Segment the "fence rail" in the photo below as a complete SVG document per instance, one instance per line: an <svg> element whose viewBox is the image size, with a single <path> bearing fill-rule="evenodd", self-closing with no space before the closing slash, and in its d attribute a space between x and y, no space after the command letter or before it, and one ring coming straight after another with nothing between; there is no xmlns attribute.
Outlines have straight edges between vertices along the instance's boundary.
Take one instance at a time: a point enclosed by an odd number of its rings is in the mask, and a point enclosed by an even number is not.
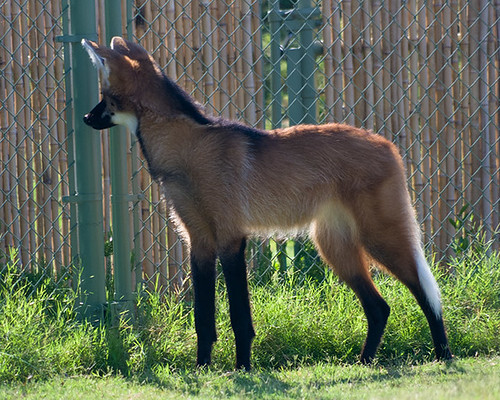
<svg viewBox="0 0 500 400"><path fill-rule="evenodd" d="M412 195L423 229L427 248L440 258L450 256L462 237L475 233L473 225L499 248L495 232L499 224L500 84L500 7L498 1L367 1L361 0L312 2L300 0L296 4L274 1L238 0L231 2L183 0L160 2L141 0L134 2L122 1L122 34L132 37L150 51L168 75L194 96L210 113L240 120L260 128L270 128L307 120L312 116L318 123L338 121L374 130L397 143L406 162ZM17 249L20 263L27 271L54 276L57 280L71 278L67 271L75 256L70 207L60 199L71 194L72 148L68 147L67 122L71 109L71 91L65 87L65 74L70 72L58 36L63 35L63 11L60 0L8 1L0 1L0 98L1 156L0 185L0 250ZM151 181L134 140L129 136L127 159L131 193L144 195L143 199L130 204L133 262L137 270L133 279L183 290L187 263L185 251L169 222L157 185ZM305 256L309 267L320 268L319 261L307 242L254 242L249 250L253 266L263 262L271 269L303 262ZM102 134L104 231L109 249L113 230L110 195L109 135ZM299 80L304 87L314 85L316 96L305 105L291 84ZM100 42L105 36L104 0L96 0ZM298 100L305 115L294 115Z"/></svg>

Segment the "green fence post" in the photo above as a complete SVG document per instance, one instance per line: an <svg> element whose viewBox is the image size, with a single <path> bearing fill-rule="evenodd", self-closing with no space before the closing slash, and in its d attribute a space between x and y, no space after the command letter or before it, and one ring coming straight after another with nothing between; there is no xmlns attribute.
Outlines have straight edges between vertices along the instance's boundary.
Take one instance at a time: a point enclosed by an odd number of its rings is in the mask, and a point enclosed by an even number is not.
<svg viewBox="0 0 500 400"><path fill-rule="evenodd" d="M301 11L308 14L303 14L303 24L300 29L299 34L299 41L302 52L302 58L300 61L300 68L302 76L302 80L304 85L302 89L301 96L302 104L304 112L301 123L313 124L316 123L316 101L317 93L315 87L315 82L314 75L316 68L315 57L313 45L313 39L314 33L313 29L314 13L315 9L311 8L311 0L299 0L298 6Z"/></svg>
<svg viewBox="0 0 500 400"><path fill-rule="evenodd" d="M281 128L282 112L282 103L281 105L282 96L281 92L282 88L281 63L281 50L280 46L282 22L279 6L279 0L273 0L271 9L268 14L271 38L270 42L271 60L272 69L271 76L271 117L272 129Z"/></svg>
<svg viewBox="0 0 500 400"><path fill-rule="evenodd" d="M321 23L320 18L321 14L318 7L312 7L311 0L300 0L292 10L279 10L279 1L274 1L268 15L271 37L271 62L272 66L271 79L271 90L272 94L271 107L273 128L280 128L281 118L281 92L282 88L280 64L283 53L287 63L287 73L286 84L288 96L288 106L286 112L288 116L290 125L305 123L312 124L316 123L317 94L315 82L315 73L317 66L315 59L322 51L322 44L318 41L314 41L314 28ZM289 33L288 39L282 50L280 46L281 30L283 26ZM297 41L293 40L297 36Z"/></svg>
<svg viewBox="0 0 500 400"><path fill-rule="evenodd" d="M135 290L138 296L142 294L143 288L142 263L142 257L144 252L141 246L141 242L140 233L142 225L141 226L140 211L141 201L144 196L140 186L140 174L139 147L137 136L133 135L131 154L132 152L132 172L131 183L134 202L132 207L133 229L133 249L132 266L135 276ZM130 41L134 37L133 32L133 24L134 20L133 16L135 7L134 0L128 0L126 5L127 25L127 36Z"/></svg>
<svg viewBox="0 0 500 400"><path fill-rule="evenodd" d="M140 177L139 164L138 147L137 138L133 137L131 153L132 151L132 163L131 167L132 171L131 183L134 200L132 208L132 214L133 226L132 230L133 234L133 248L131 266L134 272L135 278L135 290L138 297L142 294L142 282L141 247L141 241L139 237L141 227L139 211L140 209L140 200L142 196L139 179ZM135 6L134 0L126 0L126 19L127 23L126 30L128 39L132 41L133 35L133 11Z"/></svg>
<svg viewBox="0 0 500 400"><path fill-rule="evenodd" d="M68 201L77 202L78 224L79 258L81 263L81 294L79 300L82 307L79 312L84 316L92 319L102 318L104 305L106 301L105 286L104 249L101 166L102 168L100 133L83 123L83 115L90 111L98 101L97 72L81 44L81 38L97 39L95 8L94 2L80 1L70 1L71 35L64 40L71 43L72 65L74 143L76 178L76 196Z"/></svg>
<svg viewBox="0 0 500 400"><path fill-rule="evenodd" d="M68 186L69 194L74 198L76 194L76 179L74 151L74 131L73 116L71 112L67 112L66 116L67 136L66 140L68 173ZM71 254L71 263L76 266L78 262L79 247L78 245L77 212L77 205L73 202L69 202L70 212L70 232ZM65 93L65 105L68 110L71 110L73 98L71 72L71 50L69 45L65 43L64 48ZM69 33L69 7L68 0L61 1L63 31L65 35ZM78 280L73 277L72 282L73 289L77 291ZM56 40L61 41L61 38L57 37ZM67 200L63 197L63 201Z"/></svg>
<svg viewBox="0 0 500 400"><path fill-rule="evenodd" d="M304 87L304 79L301 68L299 68L303 54L303 50L300 48L289 48L285 50L287 62L287 75L286 82L288 93L288 106L287 111L290 126L301 124L304 120L304 105L302 96L302 92Z"/></svg>
<svg viewBox="0 0 500 400"><path fill-rule="evenodd" d="M111 195L112 217L113 258L114 274L114 299L113 312L131 311L133 298L132 291L131 249L130 236L129 203L131 199L128 188L127 147L126 130L122 127L114 127L109 130L110 152ZM108 44L113 36L122 36L121 17L122 13L121 0L106 0L105 5L106 43Z"/></svg>

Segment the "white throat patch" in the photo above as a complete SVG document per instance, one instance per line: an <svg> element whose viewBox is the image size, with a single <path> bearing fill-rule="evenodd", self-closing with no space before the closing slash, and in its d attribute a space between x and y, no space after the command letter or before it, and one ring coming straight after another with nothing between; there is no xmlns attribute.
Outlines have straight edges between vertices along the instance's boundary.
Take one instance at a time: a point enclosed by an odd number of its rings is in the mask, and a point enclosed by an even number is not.
<svg viewBox="0 0 500 400"><path fill-rule="evenodd" d="M138 120L136 116L132 113L126 112L116 112L111 116L111 120L114 124L124 126L128 128L132 133L136 134L136 133L138 126Z"/></svg>

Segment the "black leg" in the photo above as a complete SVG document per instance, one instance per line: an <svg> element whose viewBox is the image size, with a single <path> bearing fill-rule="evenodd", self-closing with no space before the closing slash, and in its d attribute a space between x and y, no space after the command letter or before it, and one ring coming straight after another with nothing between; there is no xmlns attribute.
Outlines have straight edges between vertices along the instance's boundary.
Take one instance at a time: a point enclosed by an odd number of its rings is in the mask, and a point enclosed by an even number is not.
<svg viewBox="0 0 500 400"><path fill-rule="evenodd" d="M237 245L227 249L220 255L220 259L222 266L227 288L229 301L231 322L235 336L236 348L236 368L239 369L243 367L247 370L250 370L250 363L251 343L255 334L252 323L248 289L245 256L245 250L246 242L244 238Z"/></svg>
<svg viewBox="0 0 500 400"><path fill-rule="evenodd" d="M209 365L211 361L211 356L212 346L216 339L215 316L215 280L216 276L215 265L215 255L203 256L191 254L191 263L192 275L195 297L195 304L194 308L195 318L195 324L198 341L197 366Z"/></svg>
<svg viewBox="0 0 500 400"><path fill-rule="evenodd" d="M425 315L429 325L435 348L436 358L439 360L449 360L453 358L448 342L447 336L443 320L442 315L436 315L430 306L423 292L420 288L416 288L412 286L408 286L417 300Z"/></svg>
<svg viewBox="0 0 500 400"><path fill-rule="evenodd" d="M359 298L367 318L368 326L367 336L362 350L360 359L363 364L367 364L372 361L379 345L390 313L390 308L375 288L372 282L360 278L352 281L350 285L353 289Z"/></svg>

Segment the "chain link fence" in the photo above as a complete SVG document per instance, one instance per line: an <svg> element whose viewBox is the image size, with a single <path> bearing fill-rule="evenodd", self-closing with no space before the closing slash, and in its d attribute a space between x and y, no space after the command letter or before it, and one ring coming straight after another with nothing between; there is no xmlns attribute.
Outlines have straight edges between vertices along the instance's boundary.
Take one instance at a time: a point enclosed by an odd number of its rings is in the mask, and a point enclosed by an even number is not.
<svg viewBox="0 0 500 400"><path fill-rule="evenodd" d="M10 259L19 267L24 278L35 288L45 277L51 277L55 286L69 279L68 267L71 263L70 240L70 221L68 209L61 203L61 198L69 192L69 175L70 163L67 150L66 119L67 102L64 81L64 63L62 46L56 41L56 36L62 34L60 2L24 1L1 1L0 6L0 127L1 131L0 154L1 159L0 176L0 275L4 274Z"/></svg>
<svg viewBox="0 0 500 400"><path fill-rule="evenodd" d="M213 114L241 121L266 130L298 123L344 122L376 131L398 144L407 166L412 196L421 222L427 251L443 261L464 253L478 234L492 243L492 249L498 250L499 188L500 4L496 1L363 1L272 1L238 0L231 2L182 0L172 1L123 1L122 33L134 39L151 52L165 72ZM27 272L54 277L55 282L72 279L68 272L72 262L71 207L61 203L61 198L71 193L72 154L66 128L66 109L72 105L64 84L65 62L61 45L55 40L62 30L62 9L59 1L8 1L0 2L1 123L2 190L0 194L1 272L9 251L16 249L20 267ZM175 291L182 296L187 294L189 269L186 251L171 226L156 183L152 182L134 139L128 135L129 193L145 195L141 200L130 203L131 248L135 283ZM312 245L306 240L275 241L254 239L248 246L249 273L263 283L271 276L288 271L301 271L299 276L322 280L325 270ZM110 195L109 137L102 134L104 227L108 271L112 271L112 225ZM97 0L99 38L105 37L104 0Z"/></svg>

